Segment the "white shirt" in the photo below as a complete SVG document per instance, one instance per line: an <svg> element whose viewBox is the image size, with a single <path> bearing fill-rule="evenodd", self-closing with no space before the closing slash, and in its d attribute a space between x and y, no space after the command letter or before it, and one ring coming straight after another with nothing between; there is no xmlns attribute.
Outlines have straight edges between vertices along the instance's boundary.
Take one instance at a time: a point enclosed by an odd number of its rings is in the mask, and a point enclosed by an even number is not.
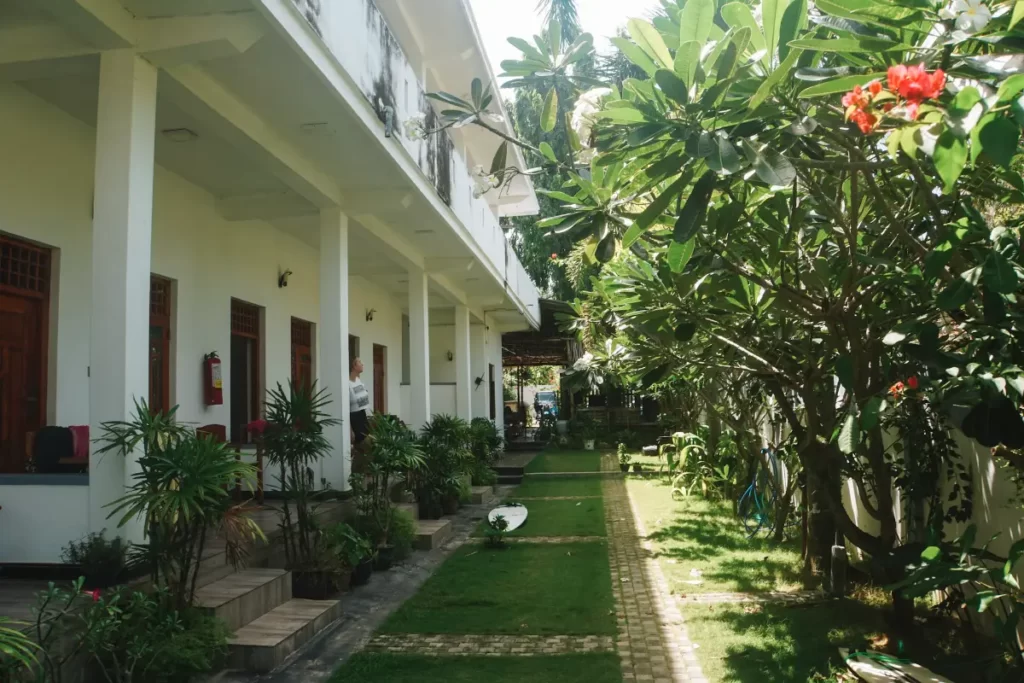
<svg viewBox="0 0 1024 683"><path fill-rule="evenodd" d="M349 389L350 403L350 413L354 413L360 411L365 411L368 417L372 412L370 405L370 399L366 388L361 379L357 377L356 379L350 381Z"/></svg>

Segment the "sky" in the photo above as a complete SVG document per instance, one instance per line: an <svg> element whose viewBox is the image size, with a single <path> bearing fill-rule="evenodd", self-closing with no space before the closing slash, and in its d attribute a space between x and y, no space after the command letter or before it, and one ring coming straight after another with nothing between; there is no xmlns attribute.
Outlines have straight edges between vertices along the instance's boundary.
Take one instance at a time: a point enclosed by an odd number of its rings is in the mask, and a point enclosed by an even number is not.
<svg viewBox="0 0 1024 683"><path fill-rule="evenodd" d="M508 59L517 59L521 53L506 41L509 36L520 37L530 40L531 36L540 32L543 21L536 12L537 0L470 0L495 75L501 74L500 61ZM593 34L598 51L606 51L609 45L608 38L615 35L618 28L624 25L630 17L649 17L652 10L661 5L657 0L576 0L583 30Z"/></svg>

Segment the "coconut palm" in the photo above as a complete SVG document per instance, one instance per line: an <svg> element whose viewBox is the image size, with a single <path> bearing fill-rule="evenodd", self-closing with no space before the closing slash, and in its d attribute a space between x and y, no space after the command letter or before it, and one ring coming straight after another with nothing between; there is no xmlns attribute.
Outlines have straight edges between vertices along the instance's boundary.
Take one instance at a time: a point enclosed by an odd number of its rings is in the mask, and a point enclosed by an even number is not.
<svg viewBox="0 0 1024 683"><path fill-rule="evenodd" d="M579 21L576 0L539 0L536 11L543 17L546 24L556 20L562 27L564 39L570 42L574 41L582 31Z"/></svg>

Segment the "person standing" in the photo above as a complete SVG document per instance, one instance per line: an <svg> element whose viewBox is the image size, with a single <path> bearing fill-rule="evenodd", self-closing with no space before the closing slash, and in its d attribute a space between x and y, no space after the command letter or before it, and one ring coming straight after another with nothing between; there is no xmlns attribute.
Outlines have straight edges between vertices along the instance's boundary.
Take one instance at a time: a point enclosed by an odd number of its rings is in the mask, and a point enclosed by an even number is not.
<svg viewBox="0 0 1024 683"><path fill-rule="evenodd" d="M368 440L370 427L369 422L372 413L369 394L361 378L364 367L359 358L354 358L351 363L350 370L349 396L350 400L350 437L352 445L353 467L353 472L358 472L362 470L368 445Z"/></svg>

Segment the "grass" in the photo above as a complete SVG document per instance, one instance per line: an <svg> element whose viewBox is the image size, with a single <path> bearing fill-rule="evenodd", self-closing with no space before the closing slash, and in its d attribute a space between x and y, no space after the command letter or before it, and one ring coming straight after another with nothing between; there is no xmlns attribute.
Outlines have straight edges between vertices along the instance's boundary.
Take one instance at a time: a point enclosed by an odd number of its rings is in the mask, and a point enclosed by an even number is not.
<svg viewBox="0 0 1024 683"><path fill-rule="evenodd" d="M644 523L648 536L656 545L655 552L673 592L677 594L692 594L712 592L756 592L800 590L803 586L802 563L799 547L795 542L778 545L773 544L763 537L748 540L740 519L733 514L731 501L709 502L695 495L678 502L672 499L670 487L661 480L628 479L627 489ZM692 575L692 569L701 573L699 577Z"/></svg>
<svg viewBox="0 0 1024 683"><path fill-rule="evenodd" d="M507 500L515 501L520 498L533 497L583 496L602 496L602 480L598 478L588 478L554 479L525 477L522 484L512 491Z"/></svg>
<svg viewBox="0 0 1024 683"><path fill-rule="evenodd" d="M444 681L448 683L519 683L523 681L558 681L562 683L621 683L621 673L617 654L600 654L528 657L438 657L426 656L361 653L355 655L331 677L329 683L422 683L426 681Z"/></svg>
<svg viewBox="0 0 1024 683"><path fill-rule="evenodd" d="M536 457L526 466L525 471L529 473L558 472L601 472L601 453L594 451L559 451L557 452L546 452Z"/></svg>
<svg viewBox="0 0 1024 683"><path fill-rule="evenodd" d="M603 504L601 499L585 499L576 501L570 500L544 500L524 501L528 511L527 521L523 526L509 533L512 537L589 536L606 536ZM485 519L473 535L481 536L489 524Z"/></svg>
<svg viewBox="0 0 1024 683"><path fill-rule="evenodd" d="M614 634L616 629L607 549L604 543L512 544L501 550L490 550L477 545L465 545L452 555L418 592L392 615L382 628L382 632L399 633L557 634Z"/></svg>

